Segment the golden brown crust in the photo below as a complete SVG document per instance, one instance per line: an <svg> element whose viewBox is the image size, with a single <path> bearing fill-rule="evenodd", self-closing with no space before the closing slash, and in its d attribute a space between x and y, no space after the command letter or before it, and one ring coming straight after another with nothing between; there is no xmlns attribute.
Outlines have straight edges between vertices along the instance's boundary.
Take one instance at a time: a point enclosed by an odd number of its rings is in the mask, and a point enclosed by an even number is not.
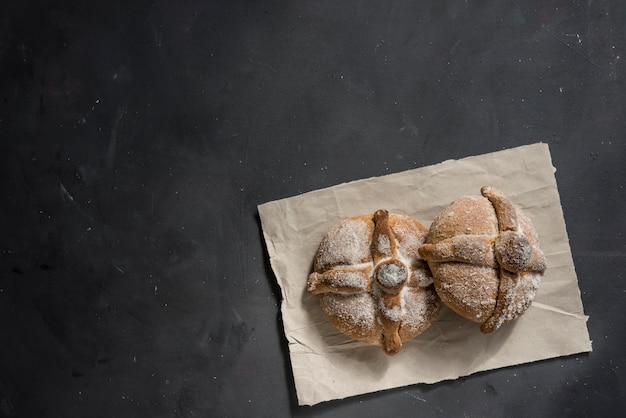
<svg viewBox="0 0 626 418"><path fill-rule="evenodd" d="M358 293L350 295L345 295L329 292L321 295L320 300L320 305L330 322L340 331L354 339L368 344L381 345L383 332L380 324L376 319L376 305L374 300L369 293Z"/></svg>
<svg viewBox="0 0 626 418"><path fill-rule="evenodd" d="M362 216L358 216L348 219L333 226L323 239L320 245L314 261L314 271L318 272L322 272L337 265L349 266L354 264L365 263L371 260L371 254L369 248L369 238L372 234L374 228L374 224L371 216L366 215Z"/></svg>
<svg viewBox="0 0 626 418"><path fill-rule="evenodd" d="M480 330L484 333L489 333L495 331L502 325L515 319L524 313L531 304L540 279L540 274L536 272L529 272L513 273L506 270L501 270L498 295L496 306L492 315L482 325Z"/></svg>
<svg viewBox="0 0 626 418"><path fill-rule="evenodd" d="M471 274L468 275L468 264L454 262L430 264L436 290L443 303L461 316L473 322L483 323L490 317L495 308L498 293L499 279L497 270L489 267L471 266Z"/></svg>
<svg viewBox="0 0 626 418"><path fill-rule="evenodd" d="M358 216L344 220L333 226L322 241L314 261L314 271L309 275L308 290L310 294L319 294L321 307L331 323L339 330L358 341L382 346L385 353L394 354L401 350L402 343L420 334L434 322L439 314L440 304L432 283L432 277L427 265L418 253L428 231L422 224L406 216L393 214L380 209L375 214Z"/></svg>
<svg viewBox="0 0 626 418"><path fill-rule="evenodd" d="M430 228L426 242L429 243L437 243L448 238L466 234L471 235L485 235L492 236L497 235L498 229L497 224L498 220L492 206L488 200L478 196L464 196L453 202L438 215L433 221Z"/></svg>
<svg viewBox="0 0 626 418"><path fill-rule="evenodd" d="M541 277L546 268L544 255L539 246L538 236L531 221L505 196L496 188L486 186L481 189L482 196L465 196L455 201L438 215L431 226L426 242L418 251L427 260L432 272L436 290L444 303L465 318L483 324L480 330L486 333L495 331L503 324L513 320L523 314L531 304Z"/></svg>

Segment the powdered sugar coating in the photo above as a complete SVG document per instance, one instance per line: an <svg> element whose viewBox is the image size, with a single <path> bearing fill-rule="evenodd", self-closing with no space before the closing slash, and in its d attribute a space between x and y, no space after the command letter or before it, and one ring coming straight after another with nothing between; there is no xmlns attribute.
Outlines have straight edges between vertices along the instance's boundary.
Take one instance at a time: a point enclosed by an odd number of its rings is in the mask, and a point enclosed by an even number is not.
<svg viewBox="0 0 626 418"><path fill-rule="evenodd" d="M418 250L426 237L427 229L418 222L406 216L393 214L381 215L379 210L376 220L370 215L354 217L343 221L333 227L322 241L314 264L315 272L310 275L309 283L323 276L325 293L321 293L320 302L323 310L332 323L345 334L355 339L371 344L382 345L388 354L393 354L385 335L388 331L396 334L395 340L407 341L427 329L437 318L440 307L439 300L432 285L432 276L425 261L420 257ZM369 276L368 288L363 290L363 275L366 271ZM417 304L427 304L427 306L413 306ZM345 294L345 288L352 294ZM378 228L374 222L380 222ZM376 251L376 258L371 251Z"/></svg>
<svg viewBox="0 0 626 418"><path fill-rule="evenodd" d="M498 292L499 280L497 271L489 267L472 266L462 263L446 262L448 263L437 263L430 266L435 278L434 284L438 294L443 302L466 319L476 322L482 323L488 319L495 308ZM458 276L464 278L457 281Z"/></svg>
<svg viewBox="0 0 626 418"><path fill-rule="evenodd" d="M538 286L539 280L545 269L545 258L539 247L538 236L531 221L498 190L490 187L483 187L481 196L464 196L452 203L439 214L432 223L425 245L420 248L421 255L427 259L434 277L435 287L443 302L466 319L482 323L481 330L486 333L496 330L503 324L513 320L523 314L531 304Z"/></svg>
<svg viewBox="0 0 626 418"><path fill-rule="evenodd" d="M428 269L424 262L420 267L416 268L412 271L412 275L409 281L412 283L412 287L421 288L425 288L433 283L433 277L431 273L429 267Z"/></svg>
<svg viewBox="0 0 626 418"><path fill-rule="evenodd" d="M383 304L379 302L379 307L381 315L388 319L392 321L401 321L403 317L403 310L401 305L395 305L387 307Z"/></svg>
<svg viewBox="0 0 626 418"><path fill-rule="evenodd" d="M373 221L368 221L362 217L355 217L339 223L332 227L321 243L316 257L315 266L316 271L323 271L330 267L338 265L350 265L362 263L371 259L370 248L370 241L373 228Z"/></svg>
<svg viewBox="0 0 626 418"><path fill-rule="evenodd" d="M320 301L322 309L327 316L334 322L339 330L351 337L358 340L372 344L380 344L379 339L371 337L375 334L372 330L378 331L379 335L382 331L377 319L377 310L375 302L370 293L362 293L350 295L346 295L331 293L326 293L321 296Z"/></svg>
<svg viewBox="0 0 626 418"><path fill-rule="evenodd" d="M502 325L515 319L524 313L531 304L535 296L541 280L541 275L537 273L527 272L511 274L515 279L508 281L506 286L501 284L501 291L505 295L501 300L502 306L500 314L493 318L493 327L496 329Z"/></svg>
<svg viewBox="0 0 626 418"><path fill-rule="evenodd" d="M377 268L376 273L376 280L384 287L388 288L392 288L397 286L404 282L407 278L407 268L403 264L399 263L386 263Z"/></svg>
<svg viewBox="0 0 626 418"><path fill-rule="evenodd" d="M377 244L377 248L380 253L388 256L391 255L391 243L388 236L382 234L378 236Z"/></svg>
<svg viewBox="0 0 626 418"><path fill-rule="evenodd" d="M405 305L404 314L402 320L401 335L404 333L413 334L422 332L425 323L427 323L427 319L433 315L432 311L434 304L432 299L438 297L432 292L421 289L410 288L406 287L406 294L404 295Z"/></svg>
<svg viewBox="0 0 626 418"><path fill-rule="evenodd" d="M495 236L498 232L498 221L492 205L487 199L481 196L464 196L453 202L438 215L436 217L431 225L426 242L431 243L438 242L461 234L484 235L490 235Z"/></svg>
<svg viewBox="0 0 626 418"><path fill-rule="evenodd" d="M419 254L419 248L424 242L429 231L419 223L405 222L399 222L392 225L392 232L396 239L400 256L405 257L406 260L410 265L423 258Z"/></svg>
<svg viewBox="0 0 626 418"><path fill-rule="evenodd" d="M357 271L343 271L336 275L337 281L338 286L342 287L346 287L355 289L359 289L363 291L367 289L366 283L363 282L361 272Z"/></svg>

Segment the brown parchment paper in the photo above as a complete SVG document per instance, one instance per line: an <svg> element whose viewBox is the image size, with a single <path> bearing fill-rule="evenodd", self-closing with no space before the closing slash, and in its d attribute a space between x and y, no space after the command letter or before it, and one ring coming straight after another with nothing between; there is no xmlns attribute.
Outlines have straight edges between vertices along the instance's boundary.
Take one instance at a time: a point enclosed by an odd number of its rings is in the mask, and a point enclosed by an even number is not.
<svg viewBox="0 0 626 418"><path fill-rule="evenodd" d="M258 208L271 265L282 292L282 317L299 404L305 405L418 383L433 383L482 371L578 353L592 351L586 324L588 317L584 314L548 145L534 144L483 155L475 156L393 174L351 182L260 205ZM532 305L522 317L487 336L479 332L479 325L466 320L444 307L438 321L421 335L404 344L400 353L392 357L385 355L380 347L366 345L349 339L330 324L319 307L319 298L306 293L306 285L315 253L322 238L332 225L342 219L383 209L413 217L428 227L436 215L452 201L464 195L478 195L483 184L498 187L532 219L540 236L541 246L546 255L548 268Z"/></svg>

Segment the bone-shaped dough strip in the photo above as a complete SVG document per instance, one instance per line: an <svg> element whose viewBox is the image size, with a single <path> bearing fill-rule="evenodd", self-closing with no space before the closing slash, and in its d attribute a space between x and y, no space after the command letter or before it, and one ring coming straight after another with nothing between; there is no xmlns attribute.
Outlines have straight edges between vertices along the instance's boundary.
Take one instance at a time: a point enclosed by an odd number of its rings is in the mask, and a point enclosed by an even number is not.
<svg viewBox="0 0 626 418"><path fill-rule="evenodd" d="M481 189L481 194L491 202L495 210L498 221L500 231L518 231L519 227L517 217L517 213L513 204L508 197L507 197L499 190L490 186L483 186Z"/></svg>
<svg viewBox="0 0 626 418"><path fill-rule="evenodd" d="M494 237L487 235L458 235L433 244L424 244L419 249L420 255L431 262L448 262L450 261L467 263L479 266L490 267L496 267L497 264L494 252Z"/></svg>
<svg viewBox="0 0 626 418"><path fill-rule="evenodd" d="M481 329L482 333L489 333L495 331L502 325L515 319L524 313L528 308L532 302L532 298L528 292L530 283L527 282L520 277L520 273L514 273L502 269L500 272L500 279L498 295L495 309L491 316L482 324Z"/></svg>
<svg viewBox="0 0 626 418"><path fill-rule="evenodd" d="M351 294L371 291L371 267L364 267L362 268L334 268L321 274L314 272L309 275L308 284L308 291L312 294L318 294L330 292L345 294Z"/></svg>
<svg viewBox="0 0 626 418"><path fill-rule="evenodd" d="M383 328L383 347L386 354L393 355L399 352L402 346L402 340L399 333L401 322L400 318L390 317L395 314L401 312L401 296L398 294L389 294L381 291L379 302L379 316L381 324Z"/></svg>
<svg viewBox="0 0 626 418"><path fill-rule="evenodd" d="M385 210L378 210L373 214L374 228L371 245L371 254L375 265L376 265L385 258L395 257L397 253L397 244L389 223L389 213Z"/></svg>

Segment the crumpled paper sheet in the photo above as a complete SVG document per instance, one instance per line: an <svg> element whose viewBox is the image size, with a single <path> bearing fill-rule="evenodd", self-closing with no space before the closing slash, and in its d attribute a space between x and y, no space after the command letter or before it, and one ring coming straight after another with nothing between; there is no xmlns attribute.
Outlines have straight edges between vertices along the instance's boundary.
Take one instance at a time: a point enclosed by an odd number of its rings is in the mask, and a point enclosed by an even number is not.
<svg viewBox="0 0 626 418"><path fill-rule="evenodd" d="M584 352L592 350L571 253L548 144L534 144L483 155L460 159L398 173L351 182L260 205L258 209L271 264L282 293L282 315L299 405L305 405L419 383L433 383L482 371ZM479 195L482 185L491 185L500 189L532 219L540 236L541 246L547 257L547 269L532 306L522 317L491 334L481 334L478 324L465 320L444 306L438 321L421 335L404 344L400 353L392 357L385 355L380 347L367 345L351 340L332 326L321 311L318 297L306 293L307 278L320 241L333 224L345 218L382 209L411 216L428 227L436 215L454 200L464 195Z"/></svg>

